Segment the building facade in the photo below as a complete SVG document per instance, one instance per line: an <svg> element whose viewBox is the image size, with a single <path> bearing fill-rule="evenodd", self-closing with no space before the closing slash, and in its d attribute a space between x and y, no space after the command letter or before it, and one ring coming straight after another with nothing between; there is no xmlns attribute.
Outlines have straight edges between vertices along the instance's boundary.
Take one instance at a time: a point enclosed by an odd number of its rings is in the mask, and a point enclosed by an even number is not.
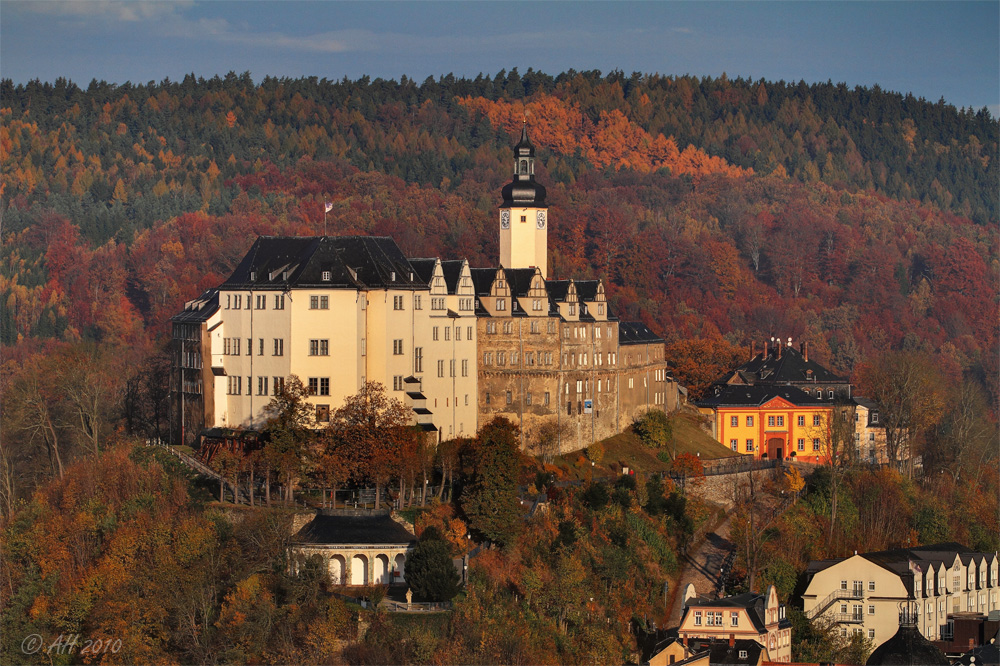
<svg viewBox="0 0 1000 666"><path fill-rule="evenodd" d="M678 630L678 638L686 645L695 639L706 639L721 642L740 640L751 640L766 647L771 660L777 662L789 662L791 657L791 623L785 616L785 607L779 603L777 591L770 585L764 594L747 593L718 599L705 599L694 596L685 599L683 613ZM688 594L693 594L693 586L688 586Z"/></svg>
<svg viewBox="0 0 1000 666"><path fill-rule="evenodd" d="M710 396L698 403L699 411L707 416L713 437L736 452L764 459L790 459L818 463L826 462L830 459L833 414L835 406L825 399L816 398L794 387L781 387L734 385L717 385Z"/></svg>
<svg viewBox="0 0 1000 666"><path fill-rule="evenodd" d="M471 268L467 261L406 257L390 237L260 237L227 281L190 302L172 319L175 348L173 387L176 441L193 444L202 428L260 428L268 417L266 407L289 376L297 375L307 387L317 426L322 427L341 404L367 381L377 381L412 410L413 422L443 439L471 435L494 416L503 415L521 427L524 447L530 446L544 424L551 424L560 451L575 450L621 431L647 409L676 407L678 388L667 372L663 341L641 323L620 323L609 308L601 280L547 280L548 209L544 187L534 181L534 150L524 129L516 147L513 181L503 188L499 219L500 267Z"/></svg>
<svg viewBox="0 0 1000 666"><path fill-rule="evenodd" d="M899 630L900 612L908 603L917 610L913 620L921 634L930 641L945 640L953 636L955 617L985 615L1000 609L997 553L977 553L954 542L920 547L854 555L848 558L811 562L807 569L802 599L804 612L810 619L823 618L837 625L841 636L860 632L880 646Z"/></svg>

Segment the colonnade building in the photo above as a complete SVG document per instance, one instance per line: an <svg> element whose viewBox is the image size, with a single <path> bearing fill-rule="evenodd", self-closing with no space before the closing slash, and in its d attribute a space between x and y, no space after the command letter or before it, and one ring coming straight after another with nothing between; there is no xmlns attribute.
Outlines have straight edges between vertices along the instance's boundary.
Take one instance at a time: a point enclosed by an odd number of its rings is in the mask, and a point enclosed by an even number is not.
<svg viewBox="0 0 1000 666"><path fill-rule="evenodd" d="M471 269L467 261L406 257L390 237L260 237L224 284L187 303L183 312L172 318L174 345L174 440L192 443L207 428L260 428L267 419L266 406L290 375L297 375L308 388L317 427L329 421L331 413L368 381L377 381L412 410L412 421L441 440L474 435L479 427L500 414L521 426L524 447L529 447L547 422L561 451L577 450L620 431L649 408L671 409L677 405L678 386L667 374L663 340L642 324L619 322L608 306L603 281L547 279L548 208L544 188L534 180L534 150L524 129L516 147L513 181L502 189L503 201L499 209L500 266Z"/></svg>

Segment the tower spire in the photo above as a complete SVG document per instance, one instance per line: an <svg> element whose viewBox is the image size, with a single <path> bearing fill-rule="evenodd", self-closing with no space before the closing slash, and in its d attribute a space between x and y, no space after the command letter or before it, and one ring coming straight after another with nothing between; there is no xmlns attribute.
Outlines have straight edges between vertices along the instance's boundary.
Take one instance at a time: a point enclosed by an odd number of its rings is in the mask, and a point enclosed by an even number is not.
<svg viewBox="0 0 1000 666"><path fill-rule="evenodd" d="M543 276L547 276L547 217L546 188L535 181L534 169L535 151L529 137L526 118L523 114L520 141L513 147L514 159L514 172L511 182L502 188L503 201L500 207L500 264L506 268L523 268L536 267L540 269Z"/></svg>

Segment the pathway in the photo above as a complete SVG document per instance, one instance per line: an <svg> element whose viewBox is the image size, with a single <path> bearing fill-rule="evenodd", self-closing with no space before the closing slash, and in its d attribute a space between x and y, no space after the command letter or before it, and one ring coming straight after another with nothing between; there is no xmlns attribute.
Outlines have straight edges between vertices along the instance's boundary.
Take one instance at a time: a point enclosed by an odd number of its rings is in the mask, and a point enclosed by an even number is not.
<svg viewBox="0 0 1000 666"><path fill-rule="evenodd" d="M730 521L728 514L721 524L713 531L707 534L700 544L692 544L696 549L689 552L685 559L679 578L678 588L673 591L673 599L669 621L665 626L677 626L680 622L683 604L683 589L692 582L698 595L712 597L717 594L720 581L720 570L735 547L729 539Z"/></svg>

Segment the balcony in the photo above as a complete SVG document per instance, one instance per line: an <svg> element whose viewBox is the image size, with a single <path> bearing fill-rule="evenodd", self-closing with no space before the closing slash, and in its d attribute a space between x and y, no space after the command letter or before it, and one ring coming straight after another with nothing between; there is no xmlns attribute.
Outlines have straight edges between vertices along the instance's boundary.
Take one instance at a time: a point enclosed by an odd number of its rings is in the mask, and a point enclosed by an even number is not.
<svg viewBox="0 0 1000 666"><path fill-rule="evenodd" d="M840 624L863 624L864 620L863 614L849 613L834 613L833 618L834 622Z"/></svg>

